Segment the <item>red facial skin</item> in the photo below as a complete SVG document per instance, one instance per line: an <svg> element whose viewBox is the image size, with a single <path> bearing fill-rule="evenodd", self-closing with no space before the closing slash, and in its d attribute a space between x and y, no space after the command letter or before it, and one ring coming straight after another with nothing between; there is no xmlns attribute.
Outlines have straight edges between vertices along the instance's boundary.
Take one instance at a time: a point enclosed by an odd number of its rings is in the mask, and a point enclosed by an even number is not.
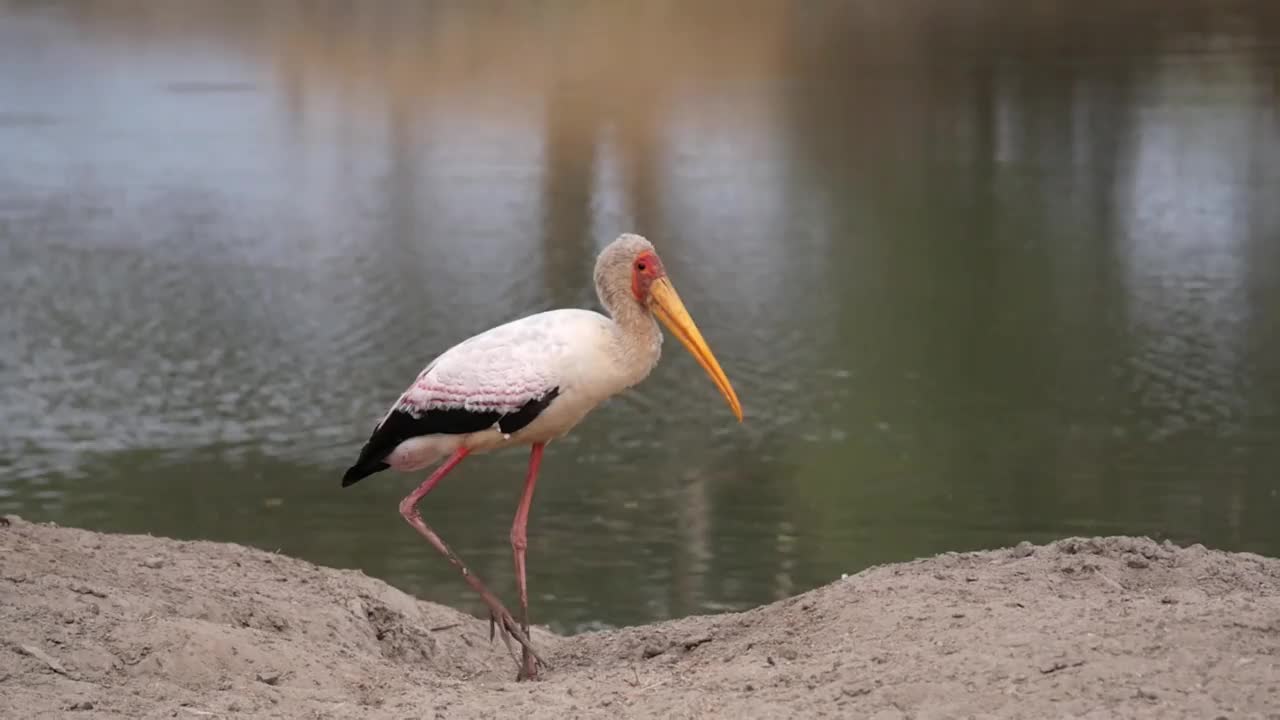
<svg viewBox="0 0 1280 720"><path fill-rule="evenodd" d="M632 264L632 291L637 301L643 304L648 302L651 284L666 275L665 270L661 261L656 254L650 251L645 251L638 254Z"/></svg>

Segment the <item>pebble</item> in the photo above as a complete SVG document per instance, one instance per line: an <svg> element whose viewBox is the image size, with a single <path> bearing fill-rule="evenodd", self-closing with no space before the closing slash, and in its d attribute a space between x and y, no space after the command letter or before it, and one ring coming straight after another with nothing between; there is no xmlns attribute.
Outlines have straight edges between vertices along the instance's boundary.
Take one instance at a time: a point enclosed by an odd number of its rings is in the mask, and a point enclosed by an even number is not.
<svg viewBox="0 0 1280 720"><path fill-rule="evenodd" d="M90 701L82 701L71 704L68 708L69 710L76 711L85 711L94 709L94 703Z"/></svg>
<svg viewBox="0 0 1280 720"><path fill-rule="evenodd" d="M1150 563L1148 559L1140 555L1135 555L1127 558L1127 564L1130 568L1139 569L1145 569L1150 567Z"/></svg>
<svg viewBox="0 0 1280 720"><path fill-rule="evenodd" d="M141 566L151 569L161 569L165 564L165 560L162 558L157 556L155 557L148 557L141 562Z"/></svg>
<svg viewBox="0 0 1280 720"><path fill-rule="evenodd" d="M347 604L347 608L352 615L361 620L367 620L368 618L364 604L357 598L351 598Z"/></svg>
<svg viewBox="0 0 1280 720"><path fill-rule="evenodd" d="M85 595L89 595L100 598L106 598L107 594L100 590L91 587L82 583L72 584L70 588L74 593Z"/></svg>
<svg viewBox="0 0 1280 720"><path fill-rule="evenodd" d="M1011 552L1012 557L1017 558L1024 558L1034 554L1035 548L1030 542L1024 540L1012 549Z"/></svg>
<svg viewBox="0 0 1280 720"><path fill-rule="evenodd" d="M847 686L843 688L843 694L850 697L856 697L868 694L871 692L871 688L864 685L856 685L852 686Z"/></svg>

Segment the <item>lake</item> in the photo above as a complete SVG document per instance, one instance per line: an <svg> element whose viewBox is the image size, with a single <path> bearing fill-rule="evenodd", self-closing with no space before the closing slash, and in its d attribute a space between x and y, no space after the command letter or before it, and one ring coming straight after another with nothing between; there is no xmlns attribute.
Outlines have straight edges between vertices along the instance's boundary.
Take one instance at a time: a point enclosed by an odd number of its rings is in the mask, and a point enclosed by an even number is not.
<svg viewBox="0 0 1280 720"><path fill-rule="evenodd" d="M754 605L797 593L876 563L1076 534L1136 534L1280 556L1280 7L1273 3L1122 0L1083 12L1069 2L502 2L3 2L0 19L0 512L96 529L240 542L382 577L416 596L482 612L466 585L397 515L396 504L422 478L385 472L346 490L339 481L375 422L430 358L468 335L517 316L558 306L597 307L590 274L597 250L625 230L649 236L743 401L747 420L739 426L705 375L672 338L655 374L548 449L528 531L532 619L563 633ZM422 504L424 517L512 607L516 603L508 531L523 482L524 451L469 459Z"/></svg>

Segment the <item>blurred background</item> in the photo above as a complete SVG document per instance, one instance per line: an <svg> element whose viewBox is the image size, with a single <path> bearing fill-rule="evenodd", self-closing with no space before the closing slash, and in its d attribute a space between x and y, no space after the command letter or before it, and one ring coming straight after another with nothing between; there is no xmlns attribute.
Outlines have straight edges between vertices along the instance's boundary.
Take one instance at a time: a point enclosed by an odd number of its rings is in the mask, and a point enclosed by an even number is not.
<svg viewBox="0 0 1280 720"><path fill-rule="evenodd" d="M650 380L595 412L570 438L549 447L529 529L532 617L562 633L752 605L797 593L876 563L1076 534L1135 534L1280 555L1280 4L1213 0L873 0L781 2L453 2L0 0L0 512L88 528L241 542L379 576L420 597L481 611L464 582L399 519L395 504L422 478L386 473L344 491L338 481L375 422L426 362L459 339L513 317L561 305L597 307L590 275L596 251L623 230L654 239L681 293L745 402L747 423L737 426L707 377L674 342ZM515 602L507 533L524 477L524 451L472 459L427 499L423 515L497 592Z"/></svg>

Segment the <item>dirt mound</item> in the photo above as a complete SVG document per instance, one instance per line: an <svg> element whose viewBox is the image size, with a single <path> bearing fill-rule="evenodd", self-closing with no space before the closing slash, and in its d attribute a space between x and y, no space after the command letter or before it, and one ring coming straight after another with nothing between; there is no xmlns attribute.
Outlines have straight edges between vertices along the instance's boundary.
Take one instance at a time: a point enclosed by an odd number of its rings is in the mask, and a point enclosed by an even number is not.
<svg viewBox="0 0 1280 720"><path fill-rule="evenodd" d="M1126 538L1068 539L1050 544L936 557L871 569L791 599L742 613L699 617L564 638L535 628L535 641L552 666L539 683L518 683L502 642L489 643L487 622L410 597L376 579L235 545L104 534L11 520L0 532L0 717L261 717L265 718L674 717L1228 717L1280 718L1280 560Z"/></svg>

